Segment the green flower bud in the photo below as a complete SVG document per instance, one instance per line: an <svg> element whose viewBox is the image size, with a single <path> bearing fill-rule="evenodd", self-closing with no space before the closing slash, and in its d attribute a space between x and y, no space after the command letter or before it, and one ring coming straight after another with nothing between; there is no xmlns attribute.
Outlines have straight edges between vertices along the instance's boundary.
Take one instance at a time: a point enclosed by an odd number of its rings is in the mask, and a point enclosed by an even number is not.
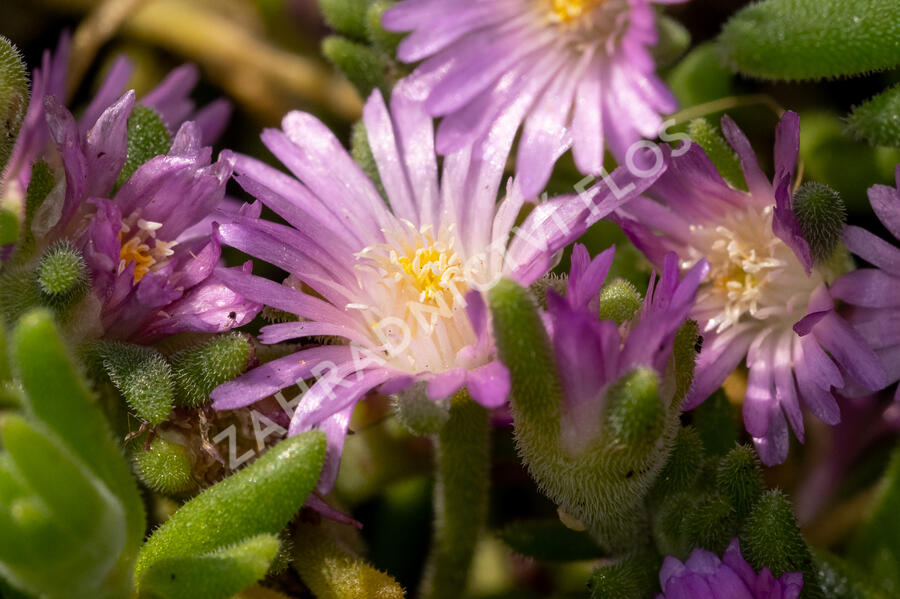
<svg viewBox="0 0 900 599"><path fill-rule="evenodd" d="M858 139L866 140L873 145L900 147L900 84L898 84L853 109L847 123L849 131Z"/></svg>
<svg viewBox="0 0 900 599"><path fill-rule="evenodd" d="M158 435L146 449L141 448L134 454L135 466L140 479L151 489L161 494L178 496L190 492L196 485L191 475L193 463L188 447L181 443Z"/></svg>
<svg viewBox="0 0 900 599"><path fill-rule="evenodd" d="M98 351L105 371L136 415L154 425L158 425L167 419L174 405L174 386L171 367L162 355L152 348L117 342L107 342L100 345Z"/></svg>
<svg viewBox="0 0 900 599"><path fill-rule="evenodd" d="M28 78L25 65L19 52L7 38L0 36L0 174L4 171L13 149L29 103L29 93Z"/></svg>
<svg viewBox="0 0 900 599"><path fill-rule="evenodd" d="M752 508L762 495L764 490L761 468L758 457L754 449L745 445L734 447L720 462L716 474L716 487L724 496L728 497L734 507L738 517L743 518L749 514Z"/></svg>
<svg viewBox="0 0 900 599"><path fill-rule="evenodd" d="M387 66L386 59L368 46L335 35L325 39L322 44L322 51L326 58L336 66L358 90L362 97L368 97L374 89L378 88L385 92L388 88L385 78Z"/></svg>
<svg viewBox="0 0 900 599"><path fill-rule="evenodd" d="M320 9L325 20L334 30L358 41L367 41L366 17L369 0L319 0Z"/></svg>
<svg viewBox="0 0 900 599"><path fill-rule="evenodd" d="M247 336L237 333L231 333L213 339L201 345L178 352L171 359L177 403L182 406L197 407L208 403L210 394L215 387L242 374L247 367L251 357L252 349Z"/></svg>
<svg viewBox="0 0 900 599"><path fill-rule="evenodd" d="M41 259L37 269L37 280L43 294L52 304L69 305L80 298L87 289L89 280L86 265L80 252L69 241L63 241L56 244L47 251Z"/></svg>
<svg viewBox="0 0 900 599"><path fill-rule="evenodd" d="M793 197L793 208L804 239L808 242L813 259L817 262L822 262L832 255L840 242L846 218L846 209L839 193L827 185L814 182L809 182L802 185Z"/></svg>
<svg viewBox="0 0 900 599"><path fill-rule="evenodd" d="M159 114L151 108L140 105L135 105L127 121L127 154L125 163L116 182L116 188L125 183L138 168L154 156L167 154L171 146L171 139L168 131Z"/></svg>
<svg viewBox="0 0 900 599"><path fill-rule="evenodd" d="M721 134L719 130L703 117L691 121L688 126L688 133L692 141L702 147L704 151L716 167L722 178L734 188L746 190L747 188L740 162L737 155Z"/></svg>
<svg viewBox="0 0 900 599"><path fill-rule="evenodd" d="M616 279L604 286L600 295L598 317L602 320L611 320L620 325L632 319L642 304L642 298L633 284L623 279Z"/></svg>

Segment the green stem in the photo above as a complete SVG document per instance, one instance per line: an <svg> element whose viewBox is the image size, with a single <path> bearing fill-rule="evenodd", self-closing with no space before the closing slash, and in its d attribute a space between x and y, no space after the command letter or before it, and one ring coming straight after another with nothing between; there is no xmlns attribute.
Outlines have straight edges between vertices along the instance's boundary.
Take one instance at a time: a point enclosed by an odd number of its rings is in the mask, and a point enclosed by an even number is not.
<svg viewBox="0 0 900 599"><path fill-rule="evenodd" d="M433 541L420 596L424 599L458 599L464 591L476 543L487 515L489 452L489 421L487 411L464 393L452 399L449 420L436 438L437 478L434 495L435 511L435 528Z"/></svg>

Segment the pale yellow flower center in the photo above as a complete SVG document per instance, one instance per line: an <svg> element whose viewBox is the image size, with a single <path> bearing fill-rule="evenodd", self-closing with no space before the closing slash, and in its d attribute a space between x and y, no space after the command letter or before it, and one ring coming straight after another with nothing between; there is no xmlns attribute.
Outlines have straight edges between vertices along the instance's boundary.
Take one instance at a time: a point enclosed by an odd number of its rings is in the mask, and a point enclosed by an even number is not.
<svg viewBox="0 0 900 599"><path fill-rule="evenodd" d="M604 2L604 0L552 0L552 5L551 10L554 20L565 23L571 23L579 19L596 7Z"/></svg>

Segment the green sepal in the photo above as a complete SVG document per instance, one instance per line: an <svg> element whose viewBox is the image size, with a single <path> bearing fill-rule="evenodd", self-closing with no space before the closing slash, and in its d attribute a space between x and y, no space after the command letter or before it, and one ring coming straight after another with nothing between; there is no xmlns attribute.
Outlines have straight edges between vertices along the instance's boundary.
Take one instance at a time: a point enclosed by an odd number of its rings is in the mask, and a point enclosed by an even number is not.
<svg viewBox="0 0 900 599"><path fill-rule="evenodd" d="M0 205L0 246L10 245L15 243L19 240L20 224L18 213L4 206Z"/></svg>
<svg viewBox="0 0 900 599"><path fill-rule="evenodd" d="M322 43L322 51L325 57L337 67L357 89L363 98L367 98L375 88L380 89L386 94L388 87L385 77L387 66L385 58L370 47L361 43L355 42L337 35L327 37Z"/></svg>
<svg viewBox="0 0 900 599"><path fill-rule="evenodd" d="M208 599L227 599L254 584L265 576L278 552L280 544L279 538L272 534L261 534L209 553L201 555L161 559L149 566L143 575L140 597L150 599L194 599L201 597Z"/></svg>
<svg viewBox="0 0 900 599"><path fill-rule="evenodd" d="M706 452L711 455L724 456L733 449L738 439L738 424L733 408L724 391L720 389L715 392L701 404L690 412L692 423L701 438Z"/></svg>
<svg viewBox="0 0 900 599"><path fill-rule="evenodd" d="M174 384L171 366L159 352L151 348L120 342L102 342L97 349L104 369L113 384L120 392L135 415L155 426L160 424L167 419L174 406Z"/></svg>
<svg viewBox="0 0 900 599"><path fill-rule="evenodd" d="M719 44L724 60L736 70L747 76L771 80L807 80L856 75L891 68L900 64L900 26L900 4L893 0L858 0L850 4L843 0L767 0L745 7L727 22L719 38Z"/></svg>
<svg viewBox="0 0 900 599"><path fill-rule="evenodd" d="M562 525L558 518L545 520L525 520L512 523L495 533L508 547L517 553L543 562L561 562L604 558L604 552L586 533L572 530Z"/></svg>
<svg viewBox="0 0 900 599"><path fill-rule="evenodd" d="M183 505L172 517L156 530L141 549L135 569L135 576L139 590L144 593L145 575L153 565L163 560L200 556L262 534L277 535L305 502L318 480L325 456L326 442L324 432L311 431L287 439L271 448L254 462L204 491Z"/></svg>
<svg viewBox="0 0 900 599"><path fill-rule="evenodd" d="M606 416L609 433L621 444L630 448L638 448L652 445L661 433L665 425L666 411L659 397L659 378L654 370L646 368L638 368L626 374L614 383L607 392L608 411Z"/></svg>
<svg viewBox="0 0 900 599"><path fill-rule="evenodd" d="M187 447L183 444L157 435L146 449L142 448L138 449L134 456L136 471L142 482L152 490L165 495L182 495L197 487L192 477L193 461Z"/></svg>
<svg viewBox="0 0 900 599"><path fill-rule="evenodd" d="M10 158L29 103L29 88L27 70L21 55L16 47L5 37L0 34L0 125L0 175L5 170L7 163Z"/></svg>
<svg viewBox="0 0 900 599"><path fill-rule="evenodd" d="M850 133L859 139L868 141L871 145L882 146L900 147L900 83L890 88L853 109L847 120L847 127Z"/></svg>
<svg viewBox="0 0 900 599"><path fill-rule="evenodd" d="M22 318L12 335L12 347L13 371L24 388L25 412L48 428L72 454L117 498L124 508L126 543L119 560L116 572L126 582L130 577L132 564L145 532L145 515L143 505L129 467L112 437L108 424L90 391L86 381L68 355L50 314L44 310L35 310Z"/></svg>
<svg viewBox="0 0 900 599"><path fill-rule="evenodd" d="M688 126L688 131L691 141L701 146L724 180L736 189L748 190L739 159L736 153L726 141L719 130L703 117L691 121Z"/></svg>
<svg viewBox="0 0 900 599"><path fill-rule="evenodd" d="M420 383L392 397L392 402L394 413L400 423L415 435L437 435L450 418L449 403L434 401L427 397L424 383Z"/></svg>
<svg viewBox="0 0 900 599"><path fill-rule="evenodd" d="M166 126L159 114L151 108L141 105L135 105L127 121L127 149L126 160L115 183L116 188L124 184L139 167L155 156L167 154L171 147L171 138Z"/></svg>
<svg viewBox="0 0 900 599"><path fill-rule="evenodd" d="M840 244L846 218L846 209L839 193L827 185L815 182L806 182L793 196L793 208L804 239L808 242L812 257L817 264L826 261Z"/></svg>
<svg viewBox="0 0 900 599"><path fill-rule="evenodd" d="M369 0L319 0L321 12L328 25L338 32L358 41L364 41L368 39L366 18Z"/></svg>
<svg viewBox="0 0 900 599"><path fill-rule="evenodd" d="M213 339L197 347L190 348L177 353L171 358L175 387L175 397L179 406L198 407L209 402L209 396L213 389L225 382L234 379L246 369L251 358L252 348L247 336L237 333L231 333Z"/></svg>

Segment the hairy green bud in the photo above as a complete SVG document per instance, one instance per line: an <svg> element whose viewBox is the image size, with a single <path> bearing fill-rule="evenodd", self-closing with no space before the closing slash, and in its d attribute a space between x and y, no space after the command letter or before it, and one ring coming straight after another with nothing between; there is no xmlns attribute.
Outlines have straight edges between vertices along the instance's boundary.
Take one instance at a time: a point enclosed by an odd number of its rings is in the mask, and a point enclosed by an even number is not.
<svg viewBox="0 0 900 599"><path fill-rule="evenodd" d="M184 444L157 435L147 449L141 448L134 454L135 466L140 479L151 489L162 494L178 496L191 491L196 485L191 476L193 464L189 450Z"/></svg>
<svg viewBox="0 0 900 599"><path fill-rule="evenodd" d="M694 510L685 515L684 529L688 545L692 547L702 547L714 553L721 554L727 547L729 542L736 534L738 530L738 521L736 512L727 497L714 494L696 506Z"/></svg>
<svg viewBox="0 0 900 599"><path fill-rule="evenodd" d="M793 208L804 239L808 242L813 259L817 262L822 262L830 257L840 242L846 218L846 209L839 193L827 185L814 182L809 182L802 185L793 198Z"/></svg>
<svg viewBox="0 0 900 599"><path fill-rule="evenodd" d="M450 418L448 402L437 402L428 398L425 392L425 383L420 383L398 394L393 397L394 412L400 423L415 435L437 435Z"/></svg>
<svg viewBox="0 0 900 599"><path fill-rule="evenodd" d="M847 121L848 130L858 139L866 140L873 145L884 146L900 147L900 85L899 83L853 109Z"/></svg>
<svg viewBox="0 0 900 599"><path fill-rule="evenodd" d="M42 292L52 304L70 305L73 301L77 301L87 289L89 278L86 265L80 252L69 241L62 241L51 247L42 257L37 269L37 280Z"/></svg>
<svg viewBox="0 0 900 599"><path fill-rule="evenodd" d="M0 36L0 174L2 176L13 149L29 103L29 88L26 67L19 52L7 38Z"/></svg>
<svg viewBox="0 0 900 599"><path fill-rule="evenodd" d="M368 8L369 0L319 0L320 9L325 20L334 30L358 41L367 41L367 30L365 17Z"/></svg>
<svg viewBox="0 0 900 599"><path fill-rule="evenodd" d="M642 552L625 558L611 565L599 567L593 574L589 583L590 595L591 599L644 599L652 594L656 590L658 581L659 563L653 556Z"/></svg>
<svg viewBox="0 0 900 599"><path fill-rule="evenodd" d="M616 279L605 285L601 291L599 299L598 317L602 320L611 320L620 325L633 319L642 304L642 298L633 284L625 279Z"/></svg>
<svg viewBox="0 0 900 599"><path fill-rule="evenodd" d="M745 445L734 447L720 462L716 474L716 486L720 492L730 500L739 518L747 516L755 504L763 494L764 488L761 469L758 457L754 449Z"/></svg>
<svg viewBox="0 0 900 599"><path fill-rule="evenodd" d="M659 380L655 371L645 368L639 368L628 373L614 383L607 393L608 408L607 419L610 434L618 441L629 446L651 446L663 430L666 413L659 396Z"/></svg>
<svg viewBox="0 0 900 599"><path fill-rule="evenodd" d="M396 4L393 0L374 0L369 7L366 13L366 31L368 39L372 42L374 46L388 56L392 57L396 55L397 46L406 34L386 31L382 25L382 16L384 12Z"/></svg>

